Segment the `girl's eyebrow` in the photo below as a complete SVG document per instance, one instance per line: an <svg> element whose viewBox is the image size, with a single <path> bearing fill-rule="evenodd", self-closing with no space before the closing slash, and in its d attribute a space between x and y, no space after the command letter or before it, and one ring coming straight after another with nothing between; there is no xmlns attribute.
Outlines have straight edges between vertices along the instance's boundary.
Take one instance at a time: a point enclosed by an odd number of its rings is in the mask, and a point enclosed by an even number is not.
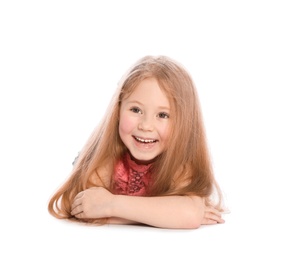
<svg viewBox="0 0 287 260"><path fill-rule="evenodd" d="M140 105L144 105L142 103L136 100L130 100L132 101L128 101L127 104L134 103L136 103Z"/></svg>
<svg viewBox="0 0 287 260"><path fill-rule="evenodd" d="M128 101L127 104L134 104L135 103L139 105L143 106L145 105L140 102L136 100L130 100L132 101ZM160 106L157 108L165 110L170 110L170 108L166 106Z"/></svg>
<svg viewBox="0 0 287 260"><path fill-rule="evenodd" d="M165 106L160 106L159 109L166 110L170 110L170 108Z"/></svg>

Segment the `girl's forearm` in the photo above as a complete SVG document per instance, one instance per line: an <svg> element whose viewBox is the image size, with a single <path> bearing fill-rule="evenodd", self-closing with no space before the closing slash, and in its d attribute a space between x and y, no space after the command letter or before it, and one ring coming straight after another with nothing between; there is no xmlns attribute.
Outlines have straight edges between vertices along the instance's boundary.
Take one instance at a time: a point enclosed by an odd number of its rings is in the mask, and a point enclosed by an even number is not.
<svg viewBox="0 0 287 260"><path fill-rule="evenodd" d="M112 217L110 223L117 223L117 220L121 220L119 223L127 221L127 223L139 223L162 228L198 228L201 224L204 213L204 204L202 199L198 197L178 196L154 197L143 197L120 195L114 195L114 197L110 213Z"/></svg>

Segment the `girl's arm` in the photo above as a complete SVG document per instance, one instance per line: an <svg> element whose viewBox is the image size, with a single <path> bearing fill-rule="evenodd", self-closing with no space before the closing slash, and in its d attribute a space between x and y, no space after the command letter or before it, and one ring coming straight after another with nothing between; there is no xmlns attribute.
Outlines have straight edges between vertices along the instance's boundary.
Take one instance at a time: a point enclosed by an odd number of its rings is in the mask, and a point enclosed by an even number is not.
<svg viewBox="0 0 287 260"><path fill-rule="evenodd" d="M178 196L152 197L143 197L120 195L114 195L102 187L95 188L91 188L81 192L76 196L72 206L72 210L71 214L78 218L110 218L109 223L122 224L140 223L161 228L197 228L202 224L210 224L223 222L220 213L213 209L207 209L202 198L198 197Z"/></svg>
<svg viewBox="0 0 287 260"><path fill-rule="evenodd" d="M114 199L113 205L111 208L111 215L125 219L128 219L139 223L143 223L152 226L163 228L190 228L188 229L198 228L201 224L204 213L204 206L203 201L200 197L177 196L155 197L140 197L121 195L116 195Z"/></svg>

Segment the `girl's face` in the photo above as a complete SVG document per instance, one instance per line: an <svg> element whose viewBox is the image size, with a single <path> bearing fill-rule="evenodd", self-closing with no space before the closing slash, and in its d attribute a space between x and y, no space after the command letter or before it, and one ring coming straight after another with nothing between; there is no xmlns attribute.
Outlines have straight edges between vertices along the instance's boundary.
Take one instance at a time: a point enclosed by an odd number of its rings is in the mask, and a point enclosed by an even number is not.
<svg viewBox="0 0 287 260"><path fill-rule="evenodd" d="M119 134L121 139L128 149L133 157L141 163L150 163L154 158L162 153L167 146L170 126L170 121L169 117L170 113L170 105L167 97L163 91L160 88L155 78L150 78L144 80L137 86L132 94L128 97L123 99L120 110L119 129Z"/></svg>

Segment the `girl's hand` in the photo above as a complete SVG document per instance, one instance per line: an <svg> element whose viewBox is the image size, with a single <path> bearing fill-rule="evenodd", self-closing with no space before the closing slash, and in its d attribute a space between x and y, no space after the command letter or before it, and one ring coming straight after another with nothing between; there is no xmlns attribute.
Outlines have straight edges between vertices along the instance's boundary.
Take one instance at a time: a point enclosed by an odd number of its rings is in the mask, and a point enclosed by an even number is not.
<svg viewBox="0 0 287 260"><path fill-rule="evenodd" d="M211 206L206 206L205 209L204 216L201 224L203 225L212 224L223 223L225 222L223 218L222 220L222 216L221 214L218 210Z"/></svg>
<svg viewBox="0 0 287 260"><path fill-rule="evenodd" d="M102 187L94 187L85 190L77 194L72 204L71 209L71 214L77 218L101 218L110 217L111 207L114 195L104 188Z"/></svg>

